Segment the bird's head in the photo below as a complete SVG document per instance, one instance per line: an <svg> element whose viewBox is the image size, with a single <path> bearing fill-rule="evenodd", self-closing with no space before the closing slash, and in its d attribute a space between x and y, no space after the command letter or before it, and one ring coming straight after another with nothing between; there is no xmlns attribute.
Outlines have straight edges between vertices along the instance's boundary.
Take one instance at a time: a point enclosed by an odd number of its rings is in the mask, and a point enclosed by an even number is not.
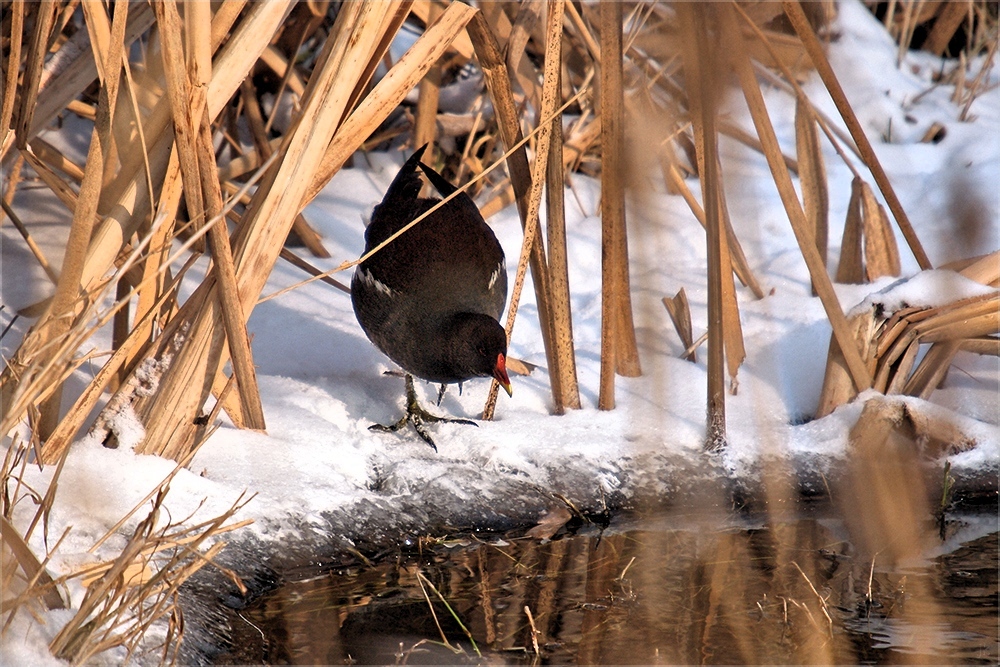
<svg viewBox="0 0 1000 667"><path fill-rule="evenodd" d="M452 340L461 342L451 352L452 361L471 377L475 376L495 378L508 394L512 396L512 389L506 367L507 339L503 327L494 319L486 315L467 313L463 313L456 321L457 335L453 336Z"/></svg>

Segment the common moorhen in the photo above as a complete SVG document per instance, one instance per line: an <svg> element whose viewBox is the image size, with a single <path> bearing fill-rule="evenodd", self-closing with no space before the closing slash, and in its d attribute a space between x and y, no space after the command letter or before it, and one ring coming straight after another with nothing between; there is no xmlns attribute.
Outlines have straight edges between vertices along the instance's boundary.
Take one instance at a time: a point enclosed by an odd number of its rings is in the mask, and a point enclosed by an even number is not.
<svg viewBox="0 0 1000 667"><path fill-rule="evenodd" d="M424 424L439 421L475 424L469 420L447 419L429 413L417 403L412 376L443 384L461 382L476 377L495 377L509 395L512 391L506 369L507 342L505 332L498 320L504 308L508 288L503 249L472 200L463 192L358 265L351 283L352 302L357 319L370 340L405 371L406 414L392 425L373 424L372 429L394 431L410 423L425 442L437 449ZM446 198L457 189L441 175L419 161L427 145L415 151L396 174L381 203L375 207L365 234L366 254L441 200L419 197L422 182L417 172L418 165L436 190Z"/></svg>

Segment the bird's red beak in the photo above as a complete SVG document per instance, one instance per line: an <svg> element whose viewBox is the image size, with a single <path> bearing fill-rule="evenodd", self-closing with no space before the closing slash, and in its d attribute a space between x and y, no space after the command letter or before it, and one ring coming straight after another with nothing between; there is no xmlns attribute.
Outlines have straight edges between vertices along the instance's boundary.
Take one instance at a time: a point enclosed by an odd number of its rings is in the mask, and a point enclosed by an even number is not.
<svg viewBox="0 0 1000 667"><path fill-rule="evenodd" d="M512 397L512 389L506 369L505 358L502 353L498 354L497 361L493 372L493 376L503 388L508 395Z"/></svg>

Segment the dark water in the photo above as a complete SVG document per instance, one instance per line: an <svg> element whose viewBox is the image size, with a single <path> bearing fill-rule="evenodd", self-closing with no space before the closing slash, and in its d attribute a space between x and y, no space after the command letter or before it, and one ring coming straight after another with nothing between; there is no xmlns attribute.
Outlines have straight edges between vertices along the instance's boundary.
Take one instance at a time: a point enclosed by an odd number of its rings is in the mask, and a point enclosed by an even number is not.
<svg viewBox="0 0 1000 667"><path fill-rule="evenodd" d="M814 517L721 523L683 515L616 523L604 530L592 526L552 541L472 536L450 541L426 541L411 550L384 555L376 562L328 571L303 570L286 574L287 583L241 612L234 624L234 648L221 662L285 664L834 664L996 664L1000 658L998 631L998 534L996 515L974 515L951 521L946 541L929 540L920 559L896 565L859 553L840 520Z"/></svg>

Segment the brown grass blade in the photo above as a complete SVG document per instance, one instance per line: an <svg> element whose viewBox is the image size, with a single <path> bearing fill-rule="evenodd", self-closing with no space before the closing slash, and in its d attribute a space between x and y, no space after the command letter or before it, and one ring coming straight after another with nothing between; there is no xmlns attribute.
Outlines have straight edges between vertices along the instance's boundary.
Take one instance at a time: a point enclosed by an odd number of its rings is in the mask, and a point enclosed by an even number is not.
<svg viewBox="0 0 1000 667"><path fill-rule="evenodd" d="M685 350L684 358L692 362L697 363L696 353L693 348L694 344L691 321L690 309L684 288L682 287L674 297L665 297L661 299L668 313Z"/></svg>
<svg viewBox="0 0 1000 667"><path fill-rule="evenodd" d="M0 143L5 143L9 130L13 129L12 121L18 81L18 71L21 63L22 37L26 2L22 0L16 0L10 4L10 42L4 72L4 80L2 96L2 102L0 102Z"/></svg>
<svg viewBox="0 0 1000 667"><path fill-rule="evenodd" d="M861 183L861 208L865 255L865 272L868 282L883 276L898 276L901 270L898 249L885 211L876 199L872 190L866 183Z"/></svg>
<svg viewBox="0 0 1000 667"><path fill-rule="evenodd" d="M339 14L306 91L301 114L293 132L287 136L280 151L281 159L266 175L258 188L237 232L234 249L240 296L245 313L252 310L294 219L304 204L306 192L321 167L321 160L346 112L349 99L381 40L382 21L386 7L380 3L360 2L346 5ZM197 429L193 419L203 404L221 360L221 341L217 335L214 285L205 283L199 299L192 298L182 311L192 324L188 337L161 380L158 397L141 414L146 424L146 439L136 448L176 458L189 447ZM355 137L359 145L364 137Z"/></svg>
<svg viewBox="0 0 1000 667"><path fill-rule="evenodd" d="M866 389L871 386L872 378L870 373L853 343L854 339L826 271L825 264L817 251L801 205L795 193L790 177L782 159L779 145L752 68L742 48L734 48L729 51L759 136L765 147L765 155L800 249L820 298L856 387ZM724 18L726 38L736 44L742 44L742 36L736 28L730 7L726 6L721 13Z"/></svg>
<svg viewBox="0 0 1000 667"><path fill-rule="evenodd" d="M37 104L40 83L51 31L54 24L58 3L51 0L44 0L37 5L34 27L26 53L25 69L20 98L21 104L18 112L16 132L17 147L24 150L30 137L30 129Z"/></svg>
<svg viewBox="0 0 1000 667"><path fill-rule="evenodd" d="M800 3L796 0L782 0L782 5L788 18L803 44L838 109L891 211L918 264L922 270L931 269L932 265L912 227L906 214L893 188L851 106L824 52L823 47L810 24Z"/></svg>
<svg viewBox="0 0 1000 667"><path fill-rule="evenodd" d="M796 146L799 168L799 173L805 216L812 230L818 252L825 266L828 252L828 224L829 200L825 167L811 105L807 100L797 97L795 113Z"/></svg>
<svg viewBox="0 0 1000 667"><path fill-rule="evenodd" d="M327 149L319 169L306 193L303 206L312 200L347 160L357 147L359 137L368 137L400 103L413 86L417 84L430 68L443 54L477 12L466 5L455 3L448 7L437 22L430 26L404 55L360 102L357 107L344 122Z"/></svg>
<svg viewBox="0 0 1000 667"><path fill-rule="evenodd" d="M855 177L852 182L851 194L847 209L847 213L841 245L841 252L835 279L837 283L856 284L864 283L866 278L864 267L863 252L863 236L864 224L862 214L862 203L864 183L859 177Z"/></svg>
<svg viewBox="0 0 1000 667"><path fill-rule="evenodd" d="M436 135L436 123L442 78L442 68L439 63L435 63L420 81L413 133L415 147L430 144L425 160L430 164L434 164L434 143ZM427 25L433 24L440 16L442 12L440 5L431 2L427 15Z"/></svg>
<svg viewBox="0 0 1000 667"><path fill-rule="evenodd" d="M0 530L5 546L10 548L26 576L33 584L45 590L42 599L48 609L65 609L65 603L53 584L53 580L18 531L6 516L0 516Z"/></svg>

